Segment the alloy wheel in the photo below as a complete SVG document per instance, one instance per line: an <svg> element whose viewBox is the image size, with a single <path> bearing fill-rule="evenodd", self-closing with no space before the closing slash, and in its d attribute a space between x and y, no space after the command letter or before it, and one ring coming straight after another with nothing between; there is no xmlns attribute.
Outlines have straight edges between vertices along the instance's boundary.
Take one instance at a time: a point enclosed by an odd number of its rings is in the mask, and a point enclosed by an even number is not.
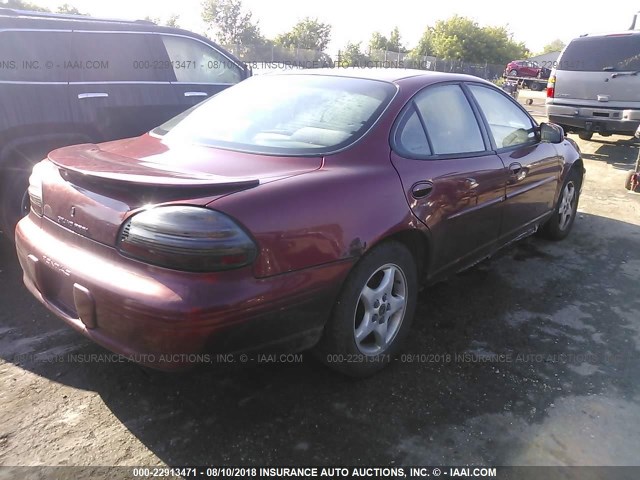
<svg viewBox="0 0 640 480"><path fill-rule="evenodd" d="M354 337L358 350L362 353L368 355L377 355L385 352L394 340L404 321L407 302L407 282L404 272L395 264L386 264L377 269L369 278L361 291L354 315Z"/></svg>
<svg viewBox="0 0 640 480"><path fill-rule="evenodd" d="M563 191L562 198L560 202L558 213L559 213L559 226L560 230L565 230L570 224L574 214L575 208L575 204L577 197L574 183L570 181L566 185Z"/></svg>

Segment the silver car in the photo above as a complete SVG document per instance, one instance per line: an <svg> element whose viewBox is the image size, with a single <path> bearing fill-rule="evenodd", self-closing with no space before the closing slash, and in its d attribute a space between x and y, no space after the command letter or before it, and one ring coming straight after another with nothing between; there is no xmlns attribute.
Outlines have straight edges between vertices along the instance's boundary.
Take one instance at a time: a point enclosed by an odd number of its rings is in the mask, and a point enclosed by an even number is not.
<svg viewBox="0 0 640 480"><path fill-rule="evenodd" d="M604 136L617 134L633 136L640 123L640 30L628 30L619 33L582 36L571 41L561 54L549 79L547 90L546 108L549 121L561 125L567 131L579 133L580 138L590 140L594 132Z"/></svg>

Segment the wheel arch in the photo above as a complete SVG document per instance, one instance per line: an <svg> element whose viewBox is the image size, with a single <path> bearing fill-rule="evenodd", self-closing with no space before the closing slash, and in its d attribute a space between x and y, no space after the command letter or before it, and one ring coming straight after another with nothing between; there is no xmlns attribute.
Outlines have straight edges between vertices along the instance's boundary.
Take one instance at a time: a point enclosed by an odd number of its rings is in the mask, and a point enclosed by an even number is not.
<svg viewBox="0 0 640 480"><path fill-rule="evenodd" d="M395 242L401 244L409 250L416 262L418 278L421 282L427 279L430 262L431 247L429 233L418 228L410 228L395 232L382 238L373 245L368 251L375 249L379 245L389 242Z"/></svg>

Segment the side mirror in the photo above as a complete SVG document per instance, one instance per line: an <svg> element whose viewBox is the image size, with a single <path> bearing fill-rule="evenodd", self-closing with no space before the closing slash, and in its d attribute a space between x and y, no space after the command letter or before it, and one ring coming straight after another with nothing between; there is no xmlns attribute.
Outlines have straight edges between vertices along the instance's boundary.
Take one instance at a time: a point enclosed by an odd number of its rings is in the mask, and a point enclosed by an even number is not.
<svg viewBox="0 0 640 480"><path fill-rule="evenodd" d="M542 142L552 143L555 144L561 143L565 140L564 130L558 125L550 123L542 123L540 126L540 138Z"/></svg>

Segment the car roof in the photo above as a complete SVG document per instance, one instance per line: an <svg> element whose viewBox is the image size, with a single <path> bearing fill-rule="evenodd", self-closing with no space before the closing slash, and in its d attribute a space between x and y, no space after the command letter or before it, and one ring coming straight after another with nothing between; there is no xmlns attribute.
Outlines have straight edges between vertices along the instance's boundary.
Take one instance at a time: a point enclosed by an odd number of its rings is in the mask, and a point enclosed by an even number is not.
<svg viewBox="0 0 640 480"><path fill-rule="evenodd" d="M312 75L333 76L376 80L394 83L407 79L418 77L426 77L433 83L443 81L461 81L478 80L483 81L482 79L470 75L423 70L398 68L368 68L358 67L340 68L336 67L334 68L319 68L287 71L283 72L275 72L271 75Z"/></svg>
<svg viewBox="0 0 640 480"><path fill-rule="evenodd" d="M190 35L195 35L192 33L169 27L160 26L149 20L136 20L100 18L83 15L50 13L46 12L38 12L6 8L0 8L0 29L13 28L57 29L72 30L80 29L87 30L112 30L174 32L179 30Z"/></svg>
<svg viewBox="0 0 640 480"><path fill-rule="evenodd" d="M630 35L632 36L636 36L640 35L640 30L624 30L620 31L614 31L594 33L590 33L584 34L578 37L573 40L578 40L584 38L596 38L618 36L626 36Z"/></svg>

